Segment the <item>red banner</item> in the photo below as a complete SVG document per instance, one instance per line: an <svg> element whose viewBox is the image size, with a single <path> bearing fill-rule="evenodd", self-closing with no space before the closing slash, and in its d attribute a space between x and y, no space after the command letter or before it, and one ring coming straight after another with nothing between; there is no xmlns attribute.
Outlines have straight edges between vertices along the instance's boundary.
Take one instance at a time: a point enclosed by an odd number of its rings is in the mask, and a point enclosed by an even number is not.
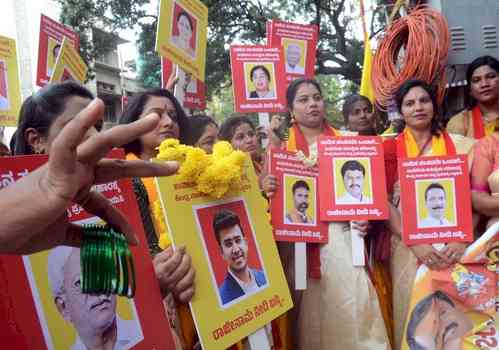
<svg viewBox="0 0 499 350"><path fill-rule="evenodd" d="M321 222L319 216L319 188L318 184L319 170L317 166L311 167L305 166L302 160L298 159L296 153L281 150L271 149L270 156L270 173L278 178L279 185L278 190L271 202L271 213L274 236L277 241L287 241L321 243L326 243L328 240L328 227L327 223Z"/></svg>
<svg viewBox="0 0 499 350"><path fill-rule="evenodd" d="M93 190L100 192L115 206L119 208L132 226L140 242L140 246L130 248L134 259L137 288L135 296L131 299L109 295L85 295L81 293L80 284L81 277L80 268L79 249L63 246L28 256L0 256L0 323L3 347L11 349L66 349L73 348L84 349L90 341L89 333L95 329L110 331L116 329L115 344L121 348L146 349L160 348L173 349L174 345L157 280L154 273L144 231L131 181L127 179L94 186ZM0 162L0 188L6 187L46 162L48 156L3 157ZM101 223L99 219L87 213L78 205L74 204L67 209L67 215L70 221L77 224ZM124 155L123 151L117 150L110 155L123 159Z"/></svg>
<svg viewBox="0 0 499 350"><path fill-rule="evenodd" d="M440 157L422 157L414 159L403 159L399 161L399 174L401 193L403 241L407 245L452 242L471 242L473 238L470 183L466 156L461 155Z"/></svg>
<svg viewBox="0 0 499 350"><path fill-rule="evenodd" d="M371 220L383 220L389 218L382 139L376 136L344 136L340 137L319 137L318 156L319 169L320 175L319 179L320 195L320 219L326 221Z"/></svg>
<svg viewBox="0 0 499 350"><path fill-rule="evenodd" d="M57 57L60 50L62 41L66 36L74 48L78 51L79 49L79 37L77 33L70 28L57 22L42 14L40 22L39 45L38 55L37 76L36 84L41 87L45 86L50 80Z"/></svg>
<svg viewBox="0 0 499 350"><path fill-rule="evenodd" d="M301 77L314 78L316 55L316 50L319 30L317 25L305 25L296 23L273 20L267 23L267 43L269 47L282 47L283 51L286 79L288 83L296 78Z"/></svg>
<svg viewBox="0 0 499 350"><path fill-rule="evenodd" d="M284 68L281 48L269 48L263 45L247 46L237 46L231 46L230 52L233 90L234 96L235 110L240 113L251 112L276 112L283 111L285 107L285 92L286 88L284 74Z"/></svg>

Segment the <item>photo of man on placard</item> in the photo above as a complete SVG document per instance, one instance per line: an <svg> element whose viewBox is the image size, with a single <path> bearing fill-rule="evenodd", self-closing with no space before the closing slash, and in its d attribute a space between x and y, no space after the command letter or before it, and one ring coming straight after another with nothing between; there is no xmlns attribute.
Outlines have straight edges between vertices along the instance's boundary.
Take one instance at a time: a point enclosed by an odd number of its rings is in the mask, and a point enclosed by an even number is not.
<svg viewBox="0 0 499 350"><path fill-rule="evenodd" d="M340 171L344 193L341 197L336 197L336 204L348 205L355 204L372 204L372 199L368 193L364 193L364 184L366 177L366 168L359 160L346 160L341 167ZM338 195L337 191L336 195Z"/></svg>
<svg viewBox="0 0 499 350"><path fill-rule="evenodd" d="M54 67L62 45L53 38L49 37L48 39L47 60L47 76L50 77L52 76Z"/></svg>
<svg viewBox="0 0 499 350"><path fill-rule="evenodd" d="M292 40L285 41L283 39L285 50L285 69L286 73L290 73L299 74L303 75L305 73L305 69L302 63L302 59L304 63L304 57L305 53L302 45L299 44L302 42L296 41L290 41ZM307 43L303 42L304 46Z"/></svg>
<svg viewBox="0 0 499 350"><path fill-rule="evenodd" d="M244 231L239 218L233 211L226 209L221 209L213 216L213 230L220 248L220 252L227 265L227 272L222 284L220 285L219 290L222 306L245 295L252 294L260 289L268 283L264 271L251 268L248 264L248 246L246 234Z"/></svg>
<svg viewBox="0 0 499 350"><path fill-rule="evenodd" d="M433 182L427 186L424 192L424 204L428 215L420 220L418 227L423 228L438 227L453 226L454 224L446 217L446 213L448 205L448 196L445 188L440 182Z"/></svg>
<svg viewBox="0 0 499 350"><path fill-rule="evenodd" d="M406 338L407 344L410 350L462 350L463 338L473 327L472 319L463 311L457 308L453 300L443 291L438 290L427 296L417 303L411 313L406 333Z"/></svg>
<svg viewBox="0 0 499 350"><path fill-rule="evenodd" d="M143 337L139 322L132 320L122 320L117 314L117 295L103 295L83 294L81 288L80 249L64 246L53 249L50 253L48 259L48 277L55 306L63 319L74 327L77 333L77 338L70 350L83 350L97 348L119 350L129 349L141 341Z"/></svg>
<svg viewBox="0 0 499 350"><path fill-rule="evenodd" d="M288 224L301 225L299 224L315 225L315 221L314 216L307 212L310 206L310 203L313 199L314 189L311 189L309 185L306 181L302 180L296 180L291 187L291 194L286 194L291 196L293 205L292 208L287 208L287 212L284 219L284 224ZM288 191L289 186L286 186L286 190Z"/></svg>

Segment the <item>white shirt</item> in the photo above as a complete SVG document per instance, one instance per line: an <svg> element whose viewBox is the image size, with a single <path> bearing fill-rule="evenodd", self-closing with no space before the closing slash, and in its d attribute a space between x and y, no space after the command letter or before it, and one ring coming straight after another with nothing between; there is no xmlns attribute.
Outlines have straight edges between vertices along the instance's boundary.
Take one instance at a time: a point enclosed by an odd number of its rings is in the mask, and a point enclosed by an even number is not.
<svg viewBox="0 0 499 350"><path fill-rule="evenodd" d="M359 199L354 197L348 192L347 192L341 197L336 199L336 204L371 204L372 202L371 198L367 196L361 195L360 201Z"/></svg>
<svg viewBox="0 0 499 350"><path fill-rule="evenodd" d="M291 67L286 61L285 67L286 73L304 74L305 72L304 68L300 66L296 65L297 66Z"/></svg>
<svg viewBox="0 0 499 350"><path fill-rule="evenodd" d="M420 222L418 227L423 228L438 227L453 226L445 217L438 219L431 216L428 216Z"/></svg>
<svg viewBox="0 0 499 350"><path fill-rule="evenodd" d="M113 350L127 350L131 348L137 344L144 339L141 327L139 322L135 320L123 320L116 316L117 332L117 337L115 345ZM87 349L79 336L78 336L76 341L71 348L71 350L87 350Z"/></svg>

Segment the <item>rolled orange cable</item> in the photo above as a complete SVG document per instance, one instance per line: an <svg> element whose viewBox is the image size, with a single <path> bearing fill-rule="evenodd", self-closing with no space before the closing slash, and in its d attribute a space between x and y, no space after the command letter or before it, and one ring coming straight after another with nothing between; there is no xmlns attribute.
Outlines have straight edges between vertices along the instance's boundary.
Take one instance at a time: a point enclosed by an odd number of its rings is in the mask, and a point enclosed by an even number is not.
<svg viewBox="0 0 499 350"><path fill-rule="evenodd" d="M387 29L378 47L373 60L372 73L371 79L377 105L383 110L387 110L392 103L395 92L407 79L420 79L437 86L438 103L442 103L445 93L445 70L450 44L450 38L446 19L437 11L426 6L421 6L416 8L407 15L393 22ZM400 60L399 54L403 55Z"/></svg>

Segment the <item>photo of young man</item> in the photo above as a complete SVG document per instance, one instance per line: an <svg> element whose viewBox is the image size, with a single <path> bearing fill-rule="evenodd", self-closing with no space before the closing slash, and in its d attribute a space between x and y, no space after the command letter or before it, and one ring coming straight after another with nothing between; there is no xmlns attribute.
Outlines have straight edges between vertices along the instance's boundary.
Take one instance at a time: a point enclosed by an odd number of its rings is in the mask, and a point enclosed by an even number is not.
<svg viewBox="0 0 499 350"><path fill-rule="evenodd" d="M251 268L248 264L248 244L246 234L243 229L240 219L233 211L226 209L222 209L214 214L212 224L216 239L220 248L220 252L227 266L227 272L222 284L220 285L219 290L222 306L245 295L252 294L256 292L267 284L266 276L262 270Z"/></svg>
<svg viewBox="0 0 499 350"><path fill-rule="evenodd" d="M363 164L356 160L348 160L341 166L341 174L342 182L345 192L342 196L336 199L336 204L361 204L365 203L368 204L372 203L371 197L367 194L363 192L366 174L366 170Z"/></svg>
<svg viewBox="0 0 499 350"><path fill-rule="evenodd" d="M284 223L287 224L304 224L315 225L315 219L307 213L307 211L310 205L310 186L303 180L296 180L291 188L291 195L293 199L293 207L288 209L288 211L285 216Z"/></svg>

